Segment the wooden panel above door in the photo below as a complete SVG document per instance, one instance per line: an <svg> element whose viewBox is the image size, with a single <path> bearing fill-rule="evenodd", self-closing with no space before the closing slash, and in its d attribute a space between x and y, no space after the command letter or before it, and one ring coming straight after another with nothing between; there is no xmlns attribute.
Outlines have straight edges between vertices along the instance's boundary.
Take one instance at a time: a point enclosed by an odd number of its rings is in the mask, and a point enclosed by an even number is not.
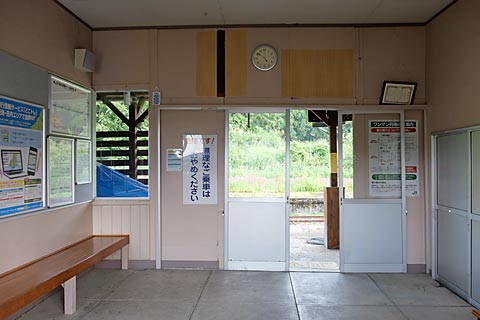
<svg viewBox="0 0 480 320"><path fill-rule="evenodd" d="M344 49L340 50L281 50L282 82L282 97L318 97L341 98L354 98L355 73L354 54L354 49Z"/></svg>
<svg viewBox="0 0 480 320"><path fill-rule="evenodd" d="M217 77L216 79L217 71L217 40L215 31L205 31L203 32L198 32L197 34L196 73L196 92L197 96L217 96Z"/></svg>
<svg viewBox="0 0 480 320"><path fill-rule="evenodd" d="M247 72L247 30L226 30L225 53L225 78L226 84L225 88L226 92L226 96L246 96Z"/></svg>

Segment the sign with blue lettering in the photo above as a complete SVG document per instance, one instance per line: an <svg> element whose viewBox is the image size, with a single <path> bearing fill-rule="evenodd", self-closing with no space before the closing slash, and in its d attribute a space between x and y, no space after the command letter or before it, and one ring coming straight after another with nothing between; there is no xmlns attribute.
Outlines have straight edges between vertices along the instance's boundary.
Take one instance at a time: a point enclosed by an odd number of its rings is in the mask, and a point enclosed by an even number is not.
<svg viewBox="0 0 480 320"><path fill-rule="evenodd" d="M183 135L183 204L217 204L217 135Z"/></svg>
<svg viewBox="0 0 480 320"><path fill-rule="evenodd" d="M44 171L43 162L44 138L43 123L44 111L42 107L18 100L0 96L0 152L1 156L0 171L0 218L18 214L44 207Z"/></svg>

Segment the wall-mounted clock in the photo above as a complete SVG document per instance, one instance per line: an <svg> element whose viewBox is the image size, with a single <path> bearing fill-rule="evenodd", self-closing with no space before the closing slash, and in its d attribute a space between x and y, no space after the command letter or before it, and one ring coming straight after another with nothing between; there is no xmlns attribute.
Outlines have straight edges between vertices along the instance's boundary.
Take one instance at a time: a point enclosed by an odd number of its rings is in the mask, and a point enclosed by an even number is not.
<svg viewBox="0 0 480 320"><path fill-rule="evenodd" d="M273 69L277 63L278 59L277 51L271 45L263 44L258 46L253 50L251 58L253 64L256 69L263 71L267 71Z"/></svg>

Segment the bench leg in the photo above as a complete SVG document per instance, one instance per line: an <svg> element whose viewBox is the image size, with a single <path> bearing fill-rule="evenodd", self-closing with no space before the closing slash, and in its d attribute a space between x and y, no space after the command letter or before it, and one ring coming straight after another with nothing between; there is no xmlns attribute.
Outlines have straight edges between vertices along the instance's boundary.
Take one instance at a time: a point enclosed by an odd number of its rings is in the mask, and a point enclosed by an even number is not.
<svg viewBox="0 0 480 320"><path fill-rule="evenodd" d="M76 275L68 280L63 284L64 288L64 313L67 314L74 314L76 311Z"/></svg>
<svg viewBox="0 0 480 320"><path fill-rule="evenodd" d="M129 255L128 244L121 249L121 266L122 270L127 270L128 268L128 258Z"/></svg>

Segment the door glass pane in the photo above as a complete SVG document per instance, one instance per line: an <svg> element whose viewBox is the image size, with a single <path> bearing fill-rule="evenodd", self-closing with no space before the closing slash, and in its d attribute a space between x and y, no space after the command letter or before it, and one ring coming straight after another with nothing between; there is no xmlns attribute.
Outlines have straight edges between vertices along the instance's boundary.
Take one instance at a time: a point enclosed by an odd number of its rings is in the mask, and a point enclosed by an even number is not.
<svg viewBox="0 0 480 320"><path fill-rule="evenodd" d="M331 132L336 132L336 120L334 128L330 129L329 125L321 120L320 115L324 115L328 119L336 119L336 111L317 110L313 111L303 110L290 110L290 201L289 205L290 261L289 267L291 271L337 271L339 267L339 247L335 240L334 232L338 240L338 233L333 226L337 225L338 219L333 218L326 223L325 214L325 187L331 187L331 167L336 174L336 162L332 168L330 152L331 146L336 144L336 135L332 137ZM331 217L339 213L330 209ZM309 122L309 115L314 117L315 122ZM327 232L330 237L330 241L325 241Z"/></svg>
<svg viewBox="0 0 480 320"><path fill-rule="evenodd" d="M286 154L285 135L285 113L229 113L229 197L285 197Z"/></svg>

